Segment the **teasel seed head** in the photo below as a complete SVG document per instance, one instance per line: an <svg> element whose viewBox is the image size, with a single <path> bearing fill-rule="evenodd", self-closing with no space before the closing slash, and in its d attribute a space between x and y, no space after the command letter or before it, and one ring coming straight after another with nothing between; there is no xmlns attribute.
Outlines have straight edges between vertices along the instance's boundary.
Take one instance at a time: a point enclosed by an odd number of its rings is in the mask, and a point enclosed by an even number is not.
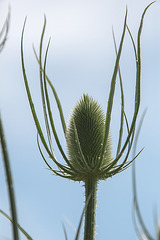
<svg viewBox="0 0 160 240"><path fill-rule="evenodd" d="M104 153L102 162L99 167L99 162L102 156L101 157L104 136L105 132L105 115L103 111L101 106L91 97L85 94L84 94L74 108L69 121L69 125L66 132L66 138L68 154L68 159L73 167L79 172L81 172L79 179L84 182L89 175L98 179L102 179L105 177L101 173L101 168L106 167L113 159L112 154L111 139L109 135Z"/></svg>

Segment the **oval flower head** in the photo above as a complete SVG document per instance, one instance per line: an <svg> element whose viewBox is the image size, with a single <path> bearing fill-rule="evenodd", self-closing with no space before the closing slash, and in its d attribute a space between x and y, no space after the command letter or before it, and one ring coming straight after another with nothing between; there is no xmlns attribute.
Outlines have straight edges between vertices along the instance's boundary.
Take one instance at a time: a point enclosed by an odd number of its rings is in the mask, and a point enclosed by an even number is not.
<svg viewBox="0 0 160 240"><path fill-rule="evenodd" d="M111 144L110 137L108 137L106 147L105 145L105 150L101 165L100 164L103 142L105 131L105 115L101 107L93 98L88 96L89 95L84 94L73 110L66 133L66 140L68 152L68 159L73 167L78 170L77 179L75 180L81 181L85 181L90 176L95 178L98 180L106 178L105 173L101 173L101 169L103 169L111 163L113 159L112 154L112 149Z"/></svg>
<svg viewBox="0 0 160 240"><path fill-rule="evenodd" d="M132 162L135 158L129 161L128 162L128 157L131 150L134 137L135 129L140 103L141 62L140 45L140 40L144 16L147 9L152 3L145 8L142 16L139 28L137 42L137 49L136 47L129 29L128 30L133 44L136 61L136 81L135 102L134 113L130 125L128 123L124 108L124 100L123 87L119 64L124 38L127 26L126 24L127 18L127 10L125 17L123 30L119 47L117 52L115 43L116 55L116 61L110 87L109 95L106 114L103 111L100 105L91 97L86 94L83 95L73 110L70 119L68 127L66 125L60 101L54 87L46 74L46 65L49 42L46 51L44 63L42 65L42 48L44 35L46 24L46 20L45 18L40 44L39 58L34 50L39 66L41 92L43 109L47 135L48 141L45 139L34 105L31 95L25 70L23 51L23 39L25 23L23 28L21 42L21 56L23 76L30 106L38 134L38 144L40 152L45 162L51 171L53 171L56 175L76 181L83 181L85 189L85 201L86 205L85 212L84 240L91 240L95 239L96 211L96 200L97 184L99 180L104 180L126 169ZM113 157L110 134L110 126L117 74L119 72L121 95L121 112L118 142L115 157ZM60 142L55 126L50 104L48 91L48 87L51 88L57 104L63 129L67 147L67 156L65 153ZM52 138L51 134L53 134L58 148L65 162L64 165L56 159L52 142ZM43 155L39 140L40 140L44 148L57 167L57 169L53 169ZM124 122L126 123L127 131L127 135L122 144ZM78 240L78 234L76 238Z"/></svg>

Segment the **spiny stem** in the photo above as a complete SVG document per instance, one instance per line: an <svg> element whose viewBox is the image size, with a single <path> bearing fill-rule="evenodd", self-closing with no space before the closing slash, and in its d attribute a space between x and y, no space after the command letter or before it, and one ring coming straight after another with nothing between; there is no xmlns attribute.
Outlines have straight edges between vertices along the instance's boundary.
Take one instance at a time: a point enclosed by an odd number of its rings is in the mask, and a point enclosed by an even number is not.
<svg viewBox="0 0 160 240"><path fill-rule="evenodd" d="M84 236L84 240L93 240L95 239L95 235L96 217L96 206L97 200L96 202L97 192L97 179L90 177L85 182L85 199L86 203L89 197L90 198L89 201L85 214L85 219Z"/></svg>

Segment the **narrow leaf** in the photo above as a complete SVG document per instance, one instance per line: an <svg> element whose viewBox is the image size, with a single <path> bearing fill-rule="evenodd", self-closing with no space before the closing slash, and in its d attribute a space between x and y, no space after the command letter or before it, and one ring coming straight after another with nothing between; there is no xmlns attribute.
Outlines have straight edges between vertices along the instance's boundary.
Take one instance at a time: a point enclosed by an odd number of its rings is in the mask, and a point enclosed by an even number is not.
<svg viewBox="0 0 160 240"><path fill-rule="evenodd" d="M1 113L0 115L0 143L1 143L3 159L5 171L7 182L9 197L11 211L11 215L13 220L13 238L14 240L18 240L19 239L18 228L17 217L16 204L13 183L11 170L9 158L5 136L2 122L1 117Z"/></svg>
<svg viewBox="0 0 160 240"><path fill-rule="evenodd" d="M18 224L18 227L19 229L22 233L28 240L32 240L32 239L28 233ZM0 213L4 216L13 224L15 223L12 221L12 220L4 211L0 210Z"/></svg>

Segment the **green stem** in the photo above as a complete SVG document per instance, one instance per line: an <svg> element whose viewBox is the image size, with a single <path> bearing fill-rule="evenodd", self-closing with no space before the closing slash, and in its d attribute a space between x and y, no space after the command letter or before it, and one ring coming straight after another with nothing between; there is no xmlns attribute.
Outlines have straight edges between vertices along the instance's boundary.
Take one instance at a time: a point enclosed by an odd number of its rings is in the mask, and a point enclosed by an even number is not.
<svg viewBox="0 0 160 240"><path fill-rule="evenodd" d="M6 175L8 188L10 203L12 220L13 224L13 238L14 240L18 240L19 239L18 230L17 215L16 210L16 206L14 193L12 177L11 170L10 166L9 159L5 137L2 123L1 118L1 113L0 116L0 140L2 148L2 151L4 163Z"/></svg>
<svg viewBox="0 0 160 240"><path fill-rule="evenodd" d="M95 239L95 235L96 217L96 206L97 200L96 202L97 190L97 179L90 177L85 182L85 201L87 202L88 198L89 200L86 210L85 215L84 238L84 240L93 240Z"/></svg>

